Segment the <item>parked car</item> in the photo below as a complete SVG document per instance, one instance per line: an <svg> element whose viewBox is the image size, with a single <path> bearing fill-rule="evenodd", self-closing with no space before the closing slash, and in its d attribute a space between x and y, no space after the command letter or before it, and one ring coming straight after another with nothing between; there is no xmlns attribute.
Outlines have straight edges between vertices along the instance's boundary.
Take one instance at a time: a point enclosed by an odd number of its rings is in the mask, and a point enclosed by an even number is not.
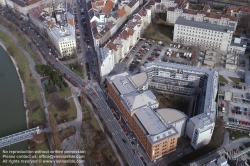
<svg viewBox="0 0 250 166"><path fill-rule="evenodd" d="M128 142L124 139L121 140L125 143Z"/></svg>
<svg viewBox="0 0 250 166"><path fill-rule="evenodd" d="M225 107L224 103L221 103L222 112L224 113L225 111Z"/></svg>

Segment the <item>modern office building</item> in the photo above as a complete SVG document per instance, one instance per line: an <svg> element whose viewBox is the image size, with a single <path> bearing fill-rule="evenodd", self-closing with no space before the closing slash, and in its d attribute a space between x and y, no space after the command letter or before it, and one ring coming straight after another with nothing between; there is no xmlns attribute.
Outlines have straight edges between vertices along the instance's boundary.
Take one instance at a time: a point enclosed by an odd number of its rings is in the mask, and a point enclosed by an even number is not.
<svg viewBox="0 0 250 166"><path fill-rule="evenodd" d="M186 134L190 137L191 141L191 145L196 149L206 144L210 141L213 131L215 119L216 111L216 104L215 100L218 88L218 72L209 68L194 67L190 66L169 63L163 62L155 62L153 63L148 63L141 67L141 72L146 72L148 77L148 87L155 90L166 91L170 92L196 96L196 106L193 108L192 117L190 116L186 126Z"/></svg>
<svg viewBox="0 0 250 166"><path fill-rule="evenodd" d="M234 30L234 27L226 26L219 25L202 22L195 21L191 20L188 20L182 17L178 17L175 24L174 29L174 33L173 42L181 43L186 45L190 45L199 46L201 49L206 50L218 50L225 51L229 50Z"/></svg>
<svg viewBox="0 0 250 166"><path fill-rule="evenodd" d="M192 146L196 149L206 144L210 141L214 126L216 106L215 98L217 93L218 74L216 71L206 68L201 68L162 62L151 62L141 67L141 73L135 75L131 75L127 72L125 72L107 77L107 85L108 93L118 107L121 112L123 117L128 123L130 127L135 133L141 142L150 158L153 160L173 151L176 149L177 139L185 134L190 137ZM177 110L169 108L162 108L158 109L159 103L156 98L156 96L147 88L151 88L155 90L164 91L189 95L196 95L198 99L194 108L193 113L194 116L189 118L183 113Z"/></svg>
<svg viewBox="0 0 250 166"><path fill-rule="evenodd" d="M64 4L59 4L52 12L50 9L50 5L48 8L46 4L44 4L30 10L29 11L29 16L31 23L37 27L38 32L48 38L50 41L60 54L62 56L67 56L74 55L76 52L76 47L75 26L74 19L72 11L71 7L70 9L71 4L67 3L68 4L62 3Z"/></svg>

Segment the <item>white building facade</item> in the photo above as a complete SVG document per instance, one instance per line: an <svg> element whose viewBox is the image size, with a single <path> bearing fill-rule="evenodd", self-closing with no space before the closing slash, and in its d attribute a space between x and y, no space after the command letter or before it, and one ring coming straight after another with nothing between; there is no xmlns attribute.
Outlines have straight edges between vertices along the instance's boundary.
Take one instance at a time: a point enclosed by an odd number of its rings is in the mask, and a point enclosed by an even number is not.
<svg viewBox="0 0 250 166"><path fill-rule="evenodd" d="M113 70L115 64L114 55L114 54L109 48L106 47L98 49L100 50L100 74L103 79Z"/></svg>
<svg viewBox="0 0 250 166"><path fill-rule="evenodd" d="M0 4L2 7L6 7L6 1L4 0L0 0Z"/></svg>
<svg viewBox="0 0 250 166"><path fill-rule="evenodd" d="M187 45L191 45L198 46L202 49L204 50L208 49L211 50L217 50L226 51L229 49L234 29L233 27L219 25L207 23L188 20L187 20L182 17L178 17L174 27L174 31L173 42L181 43Z"/></svg>

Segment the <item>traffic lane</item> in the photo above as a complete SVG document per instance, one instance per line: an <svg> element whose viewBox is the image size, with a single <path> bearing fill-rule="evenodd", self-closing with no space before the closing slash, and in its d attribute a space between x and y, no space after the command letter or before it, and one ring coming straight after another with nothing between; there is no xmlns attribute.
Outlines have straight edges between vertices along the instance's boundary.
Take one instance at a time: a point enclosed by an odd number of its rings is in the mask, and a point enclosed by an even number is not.
<svg viewBox="0 0 250 166"><path fill-rule="evenodd" d="M119 134L119 132L123 132L121 128L118 127L117 129L118 124L117 126L117 124L115 125L112 123L110 127L114 128L113 129L113 130L112 134L113 133ZM113 115L111 115L110 117L109 115L108 124L109 126L110 119L112 119ZM100 107L103 106L104 102L101 102ZM123 144L125 143L123 142L119 142ZM125 137L127 136L125 136L124 139L127 139ZM98 101L97 104L99 105ZM115 122L114 121L114 120L111 121ZM93 96L92 93L91 95ZM121 139L123 138L122 136Z"/></svg>
<svg viewBox="0 0 250 166"><path fill-rule="evenodd" d="M122 145L125 143L121 140L123 139L127 139L128 142L129 140L125 137L127 137L118 123L116 119L114 120L113 121L112 125L109 126L110 129L110 126L113 130L112 134L113 133L117 133L120 139L117 139L116 141L123 144L120 145ZM101 100L99 100L95 102L99 105L99 108L104 111L101 112L101 114L107 115L107 112L103 113L102 112L106 111L108 110L104 110L101 108L105 108L102 106L106 105L108 109L108 106L107 106L105 101ZM136 160L141 159L137 158L139 159L134 158L135 157L133 153L132 154L132 149L134 148L126 146L122 148L127 151L129 156L130 157L131 157L135 159ZM113 113L112 115L111 110L109 110L109 114L111 116L109 116L110 118L113 117ZM92 88L92 91L91 90L87 90L89 91L91 96L94 97L91 92L92 92L94 91ZM133 165L138 162L135 162L132 160ZM109 125L109 124L110 123L106 124ZM128 145L127 143L126 145ZM120 133L122 134L119 134Z"/></svg>
<svg viewBox="0 0 250 166"><path fill-rule="evenodd" d="M130 141L127 137L123 131L123 130L115 118L113 119L115 119L114 122L115 120L114 124L116 128L116 130L118 130L123 133L124 138L123 136L122 138L126 140L128 141L126 142L130 142ZM128 152L133 156L135 155L132 153L133 149L132 151L133 148L131 144L131 146L132 148L130 148L126 149L130 151ZM102 100L98 100L102 103L102 106L107 104L106 103L106 102ZM113 117L113 115L110 109L108 111L110 112L108 114L112 117ZM107 113L107 112L104 113L106 113L105 116ZM106 111L108 110L103 110Z"/></svg>

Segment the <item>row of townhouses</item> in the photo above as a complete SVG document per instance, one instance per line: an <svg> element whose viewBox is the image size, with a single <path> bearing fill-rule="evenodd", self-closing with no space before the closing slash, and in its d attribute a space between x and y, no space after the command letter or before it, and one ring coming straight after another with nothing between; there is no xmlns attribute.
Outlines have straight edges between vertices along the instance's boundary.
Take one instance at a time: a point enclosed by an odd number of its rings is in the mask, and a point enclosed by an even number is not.
<svg viewBox="0 0 250 166"><path fill-rule="evenodd" d="M62 56L67 56L72 55L76 53L76 46L75 25L72 7L70 3L61 3L56 7L51 10L51 6L47 7L46 3L43 4L38 6L28 11L30 21L36 28L36 29L40 35L46 36L57 50ZM54 17L53 15L54 12Z"/></svg>
<svg viewBox="0 0 250 166"><path fill-rule="evenodd" d="M123 25L129 16L130 17L137 9L138 11L139 5L143 2L141 1L132 0L130 1L121 1L121 3L116 2L118 1L104 0L100 0L102 1L97 1L93 2L89 1L87 4L90 22L92 30L94 43L94 46L98 48L106 42L117 33L117 32Z"/></svg>
<svg viewBox="0 0 250 166"><path fill-rule="evenodd" d="M129 20L124 26L120 32L118 33L108 41L105 45L101 46L99 50L100 54L100 58L99 59L101 75L104 81L105 78L119 61L126 56L126 55L130 50L131 47L136 43L150 23L151 23L152 15L154 7L153 8L154 2L150 1L146 4L135 14Z"/></svg>

